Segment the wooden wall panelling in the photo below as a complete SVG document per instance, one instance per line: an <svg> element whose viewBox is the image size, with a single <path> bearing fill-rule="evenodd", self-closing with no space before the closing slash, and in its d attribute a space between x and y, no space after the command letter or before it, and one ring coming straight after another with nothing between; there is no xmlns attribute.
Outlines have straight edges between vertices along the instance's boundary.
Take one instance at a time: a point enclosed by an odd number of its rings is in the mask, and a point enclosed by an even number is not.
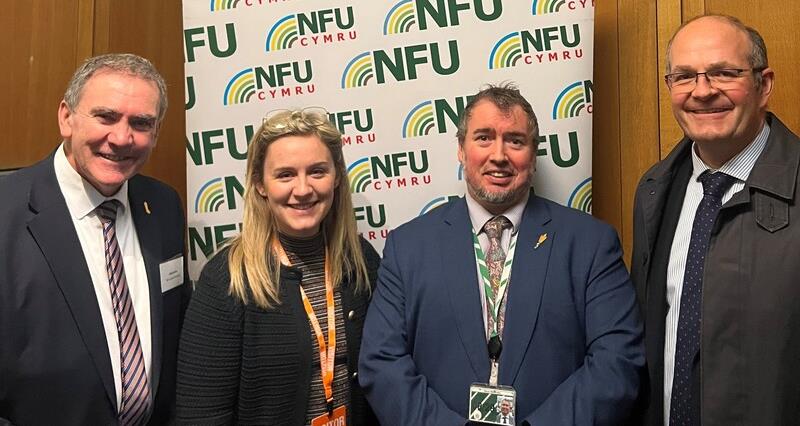
<svg viewBox="0 0 800 426"><path fill-rule="evenodd" d="M621 177L621 189L622 241L626 256L630 256L632 249L632 212L635 189L642 174L659 159L659 120L657 54L657 35L656 31L657 11L655 2L647 2L639 0L620 0L618 20L619 26L619 58L620 106L619 110L621 155L620 173Z"/></svg>
<svg viewBox="0 0 800 426"><path fill-rule="evenodd" d="M152 176L169 184L177 190L185 202L186 196L185 125L185 105L182 6L180 1L144 0L96 0L96 9L95 54L110 52L129 52L138 54L151 60L167 81L169 105L158 139L158 143L142 173Z"/></svg>
<svg viewBox="0 0 800 426"><path fill-rule="evenodd" d="M658 0L657 38L657 55L654 59L657 63L657 82L659 102L659 139L660 159L665 158L682 137L683 133L674 118L672 111L670 93L663 79L666 69L666 50L668 42L677 28L681 25L686 9L686 5L693 2L698 2L698 0L684 0L683 4L678 0ZM695 6L689 9L695 10Z"/></svg>
<svg viewBox="0 0 800 426"><path fill-rule="evenodd" d="M77 0L31 0L22 2L6 2L0 18L0 48L3 52L2 67L8 75L0 81L0 126L6 133L0 140L0 169L18 168L33 164L53 151L60 141L57 123L57 109L76 62L77 42L83 10L79 9Z"/></svg>
<svg viewBox="0 0 800 426"><path fill-rule="evenodd" d="M593 182L592 210L595 216L611 224L621 233L622 229L620 155L620 127L619 114L620 102L619 79L618 8L616 2L603 1L596 3L594 29L594 70L593 83L594 91L592 168Z"/></svg>
<svg viewBox="0 0 800 426"><path fill-rule="evenodd" d="M763 37L767 46L769 63L775 72L775 85L770 100L770 109L775 112L786 125L796 133L800 133L800 110L797 99L800 92L800 81L797 77L800 73L800 38L797 34L797 26L800 19L800 2L793 0L774 1L760 0L705 0L706 8L709 12L729 14L738 17L746 24L756 29Z"/></svg>

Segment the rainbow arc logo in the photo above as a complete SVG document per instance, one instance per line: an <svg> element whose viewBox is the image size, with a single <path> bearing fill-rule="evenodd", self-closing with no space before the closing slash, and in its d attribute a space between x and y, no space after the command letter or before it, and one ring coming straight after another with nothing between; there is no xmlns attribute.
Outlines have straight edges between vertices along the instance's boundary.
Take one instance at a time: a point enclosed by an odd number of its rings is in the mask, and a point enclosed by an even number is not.
<svg viewBox="0 0 800 426"><path fill-rule="evenodd" d="M584 81L578 81L567 86L558 96L554 104L552 112L552 120L574 117L578 116L587 106L587 96Z"/></svg>
<svg viewBox="0 0 800 426"><path fill-rule="evenodd" d="M253 68L246 68L234 76L227 84L223 97L223 105L227 105L245 103L249 102L251 98L256 92L255 74Z"/></svg>
<svg viewBox="0 0 800 426"><path fill-rule="evenodd" d="M416 137L429 135L431 131L435 126L435 121L433 105L432 101L428 100L421 103L413 108L409 113L403 123L402 137L404 138Z"/></svg>
<svg viewBox="0 0 800 426"><path fill-rule="evenodd" d="M274 24L268 33L266 41L266 52L287 49L291 48L298 39L298 25L296 15L292 14L284 17Z"/></svg>
<svg viewBox="0 0 800 426"><path fill-rule="evenodd" d="M210 0L210 11L217 11L222 10L233 9L237 7L241 0Z"/></svg>
<svg viewBox="0 0 800 426"><path fill-rule="evenodd" d="M392 8L388 13L385 19L383 29L383 34L385 35L403 33L409 32L417 24L416 19L416 11L414 5L413 0L402 0L394 6Z"/></svg>
<svg viewBox="0 0 800 426"><path fill-rule="evenodd" d="M569 198L567 205L572 208L580 210L589 214L592 212L592 178L590 177L579 184L573 191Z"/></svg>
<svg viewBox="0 0 800 426"><path fill-rule="evenodd" d="M360 193L365 191L370 183L372 183L372 172L369 157L365 157L358 160L351 164L347 169L348 178L350 185L350 189L352 193Z"/></svg>
<svg viewBox="0 0 800 426"><path fill-rule="evenodd" d="M488 69L495 69L511 67L515 66L522 57L522 40L519 32L512 32L499 40L492 49L489 58Z"/></svg>
<svg viewBox="0 0 800 426"><path fill-rule="evenodd" d="M450 198L446 196L441 196L435 198L426 204L421 210L417 216L421 216L431 211L432 210L445 204L449 201Z"/></svg>
<svg viewBox="0 0 800 426"><path fill-rule="evenodd" d="M566 0L533 0L532 7L532 15L539 15L559 12L561 7L566 4Z"/></svg>
<svg viewBox="0 0 800 426"><path fill-rule="evenodd" d="M365 52L358 55L347 64L342 74L341 85L342 89L366 86L370 79L374 78L374 66L372 57L369 52Z"/></svg>
<svg viewBox="0 0 800 426"><path fill-rule="evenodd" d="M225 202L223 179L218 177L210 180L201 187L197 194L195 202L195 212L200 213L217 212Z"/></svg>

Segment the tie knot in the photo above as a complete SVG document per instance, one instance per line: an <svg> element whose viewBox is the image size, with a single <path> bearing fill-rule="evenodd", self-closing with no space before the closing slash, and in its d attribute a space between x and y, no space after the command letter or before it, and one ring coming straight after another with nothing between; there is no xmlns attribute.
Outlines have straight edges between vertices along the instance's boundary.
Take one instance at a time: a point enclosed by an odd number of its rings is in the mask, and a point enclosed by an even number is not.
<svg viewBox="0 0 800 426"><path fill-rule="evenodd" d="M703 184L704 195L710 196L719 199L721 199L727 189L728 189L732 186L736 179L736 178L721 172L712 173L707 171L701 174L697 179Z"/></svg>
<svg viewBox="0 0 800 426"><path fill-rule="evenodd" d="M97 215L103 223L106 223L115 221L117 213L117 208L120 204L119 200L113 199L111 200L106 200L95 209Z"/></svg>
<svg viewBox="0 0 800 426"><path fill-rule="evenodd" d="M486 222L484 226L484 231L490 239L495 239L500 238L503 230L511 227L511 222L504 216L500 215L493 218Z"/></svg>

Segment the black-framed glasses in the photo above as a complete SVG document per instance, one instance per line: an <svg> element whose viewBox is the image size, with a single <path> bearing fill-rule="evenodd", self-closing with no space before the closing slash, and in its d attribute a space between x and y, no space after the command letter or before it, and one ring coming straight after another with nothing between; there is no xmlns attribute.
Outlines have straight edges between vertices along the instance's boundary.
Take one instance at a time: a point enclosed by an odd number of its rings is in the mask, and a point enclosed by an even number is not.
<svg viewBox="0 0 800 426"><path fill-rule="evenodd" d="M719 89L724 89L737 82L747 72L757 73L766 69L766 66L746 69L736 69L730 68L710 70L705 72L689 72L689 71L666 74L664 77L667 85L673 92L684 93L691 92L696 87L699 76L703 75L712 86Z"/></svg>
<svg viewBox="0 0 800 426"><path fill-rule="evenodd" d="M287 114L289 118L313 119L314 121L319 120L329 120L329 112L324 107L316 106L307 107L298 109L286 109L284 108L271 110L266 113L262 120L262 124L266 124L271 120L276 117L283 114ZM281 123L276 123L274 127L279 128L285 127L285 124Z"/></svg>

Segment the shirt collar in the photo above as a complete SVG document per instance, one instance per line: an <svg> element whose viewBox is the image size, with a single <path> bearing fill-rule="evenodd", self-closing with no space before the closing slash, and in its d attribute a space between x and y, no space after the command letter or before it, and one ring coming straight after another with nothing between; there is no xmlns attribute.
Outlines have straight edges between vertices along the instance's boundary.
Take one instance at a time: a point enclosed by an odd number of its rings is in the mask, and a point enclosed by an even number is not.
<svg viewBox="0 0 800 426"><path fill-rule="evenodd" d="M770 132L770 128L769 124L765 122L761 130L754 140L744 149L715 171L722 172L735 178L742 182L746 181L756 161L766 145ZM696 180L705 170L715 170L706 164L696 153L696 143L693 142L691 152L693 168L692 180Z"/></svg>
<svg viewBox="0 0 800 426"><path fill-rule="evenodd" d="M469 214L473 229L477 234L481 233L486 222L496 216L487 211L478 201L474 199L468 191L465 196ZM512 235L516 234L522 219L522 215L531 191L526 191L524 196L520 201L501 214L512 222Z"/></svg>
<svg viewBox="0 0 800 426"><path fill-rule="evenodd" d="M114 199L118 200L122 206L122 210L117 214L119 215L128 210L128 181L124 182L120 189L114 195L107 197L100 193L74 169L68 161L64 152L64 143L62 142L54 156L54 168L59 186L64 197L69 210L74 220L79 220L93 212L95 208L107 200Z"/></svg>

